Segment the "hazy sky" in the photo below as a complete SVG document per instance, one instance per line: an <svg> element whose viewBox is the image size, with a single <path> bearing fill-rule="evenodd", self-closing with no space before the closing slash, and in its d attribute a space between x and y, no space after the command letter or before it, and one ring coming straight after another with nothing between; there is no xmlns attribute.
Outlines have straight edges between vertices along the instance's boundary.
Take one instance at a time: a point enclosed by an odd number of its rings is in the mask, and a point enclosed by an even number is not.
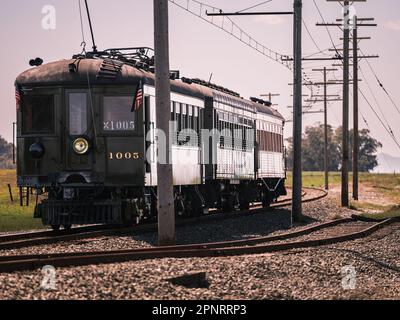
<svg viewBox="0 0 400 320"><path fill-rule="evenodd" d="M291 119L291 110L286 107L292 104L291 92L292 72L281 65L268 59L216 28L170 3L170 46L171 68L180 70L182 76L208 79L213 72L213 81L238 92L246 98L270 92L282 94L272 101L279 104L277 108L286 118ZM20 0L2 1L0 22L1 56L0 99L2 114L0 121L0 134L8 140L12 138L12 123L15 119L14 82L17 75L29 67L28 60L39 56L46 62L67 58L79 52L82 39L80 26L78 0ZM361 41L361 48L365 54L379 54L380 58L369 61L396 103L400 106L400 88L399 84L400 64L399 60L400 44L400 0L370 0L356 5L358 17L375 17L379 28L363 28L359 32L360 36L371 36L373 40ZM126 46L153 46L153 23L152 0L90 0L90 4L98 49ZM292 16L266 17L247 17L234 18L235 22L262 44L283 54L292 55ZM379 86L367 64L364 60L361 65L366 78L359 84L375 110L380 113L379 109L368 88L369 83L387 120L400 141L400 115ZM313 0L303 0L304 20L320 49L333 47L325 28L315 26L315 22L321 22ZM364 100L360 96L360 108L374 136L384 143L384 152L400 157L400 150L393 142ZM221 8L225 11L237 11L261 2L261 0L203 0L208 4ZM327 22L332 22L342 14L339 4L322 0L315 0ZM56 8L56 30L42 29L42 9L46 4ZM292 11L293 0L274 0L254 10ZM329 123L336 127L341 121L341 103L335 103L329 106ZM319 51L304 28L303 35L305 56ZM304 125L311 125L322 120L322 114L308 115L304 115ZM340 31L336 26L331 31L334 42L341 48ZM313 67L320 67L324 64L312 62L303 64L307 73ZM85 37L90 49L90 38L85 16ZM330 86L330 94L341 93L341 87ZM286 136L291 136L291 123L286 124ZM322 79L322 75L316 73L310 77L314 80ZM342 72L336 72L336 79L342 79ZM315 105L312 110L319 110L322 105ZM361 127L366 126L361 118ZM331 68L331 62L324 65ZM304 88L304 93L310 92Z"/></svg>

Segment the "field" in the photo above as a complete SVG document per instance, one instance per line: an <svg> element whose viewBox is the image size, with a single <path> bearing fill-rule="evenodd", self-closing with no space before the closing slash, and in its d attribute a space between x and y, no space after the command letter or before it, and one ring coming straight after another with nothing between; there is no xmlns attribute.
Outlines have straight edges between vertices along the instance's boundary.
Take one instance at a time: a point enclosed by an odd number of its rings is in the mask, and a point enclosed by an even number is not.
<svg viewBox="0 0 400 320"><path fill-rule="evenodd" d="M362 188L361 193L361 198L359 202L351 201L351 206L365 215L372 215L375 217L381 217L396 216L400 215L400 175L386 174L376 174L362 173L360 176L360 181ZM0 170L0 232L26 230L43 228L41 221L37 219L33 219L34 201L34 196L31 200L31 205L28 207L20 207L18 190L16 186L16 181L15 170ZM324 187L324 177L322 172L303 172L303 185L311 187ZM330 173L330 184L332 194L337 195L337 201L339 205L340 183L340 173ZM12 191L15 201L11 203L7 185L9 182L12 187ZM291 186L291 174L288 172L287 186Z"/></svg>
<svg viewBox="0 0 400 320"><path fill-rule="evenodd" d="M33 206L34 198L32 203L29 207L21 207L19 204L19 194L18 189L16 186L16 175L15 170L0 170L0 232L43 228L41 221L37 219L33 219L33 215L34 205ZM14 202L11 202L7 185L9 182L12 187L12 191Z"/></svg>
<svg viewBox="0 0 400 320"><path fill-rule="evenodd" d="M365 216L372 216L378 218L391 217L400 215L400 174L382 174L360 173L360 198L358 202L354 201L350 202L351 208L358 210ZM303 186L308 187L313 187L324 188L324 172L303 172ZM339 205L340 194L341 172L334 172L329 174L330 193L337 195L337 204ZM292 182L292 178L291 173L288 173L287 186L290 186ZM350 193L352 189L352 174L350 174L349 179L350 184L349 187Z"/></svg>

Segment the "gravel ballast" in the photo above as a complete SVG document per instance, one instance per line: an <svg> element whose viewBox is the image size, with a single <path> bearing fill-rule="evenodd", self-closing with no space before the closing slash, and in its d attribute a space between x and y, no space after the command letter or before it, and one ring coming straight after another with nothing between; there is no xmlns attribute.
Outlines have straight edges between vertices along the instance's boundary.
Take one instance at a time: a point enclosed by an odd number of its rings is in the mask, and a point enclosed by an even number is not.
<svg viewBox="0 0 400 320"><path fill-rule="evenodd" d="M213 258L159 259L93 266L62 268L56 270L56 290L41 289L43 277L41 270L4 274L0 274L0 299L400 299L400 228L398 223L380 230L366 238L334 245L269 254ZM289 214L286 210L280 209L268 215L242 217L216 223L201 224L195 227L185 227L177 233L180 243L214 241L243 239L248 237L287 232ZM81 250L90 246L89 250L100 249L114 249L113 244L123 249L132 246L149 246L155 243L155 235L147 234L139 237L99 238L79 244L56 244L55 252L60 251L60 246L64 246L65 251ZM337 218L350 216L354 211L337 207L333 198L329 197L320 201L304 204L304 212L313 220L309 225ZM202 271L208 274L209 288L189 288L174 285L166 280L172 277ZM350 269L355 270L355 289L344 289L342 285L347 278L343 272ZM18 249L13 254L32 253L40 247ZM45 251L53 246L39 246Z"/></svg>

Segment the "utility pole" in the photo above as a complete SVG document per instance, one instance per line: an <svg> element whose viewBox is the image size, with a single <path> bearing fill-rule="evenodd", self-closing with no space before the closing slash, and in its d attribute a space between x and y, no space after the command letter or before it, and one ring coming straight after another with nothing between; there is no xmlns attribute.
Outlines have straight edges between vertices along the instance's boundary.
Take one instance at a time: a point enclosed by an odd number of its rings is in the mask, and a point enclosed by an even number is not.
<svg viewBox="0 0 400 320"><path fill-rule="evenodd" d="M350 58L349 54L350 50L350 35L351 21L349 0L326 0L329 2L343 2L343 19L337 19L337 21L342 21L342 24L336 23L318 23L317 26L336 26L343 27L343 51L343 57L338 58L343 61L343 103L342 144L342 166L341 170L342 172L341 200L341 204L344 208L349 206L349 171L348 173L349 165L349 83L349 62ZM361 26L376 26L376 24L368 24L366 23L359 25L356 20L354 27ZM352 0L352 2L366 2L366 0ZM361 58L370 58L375 56L364 56ZM358 83L358 79L354 79L353 83Z"/></svg>
<svg viewBox="0 0 400 320"><path fill-rule="evenodd" d="M163 246L175 244L175 216L173 186L173 178L172 165L170 161L171 148L169 136L170 104L170 80L169 57L168 0L154 0L154 30L155 52L155 77L156 99L156 116L157 128L165 134L166 140L165 139L166 146L158 146L165 149L165 161L157 160L157 170L158 190L157 195L158 201L158 245Z"/></svg>
<svg viewBox="0 0 400 320"><path fill-rule="evenodd" d="M358 95L358 42L357 38L358 38L357 16L354 16L353 37L353 191L352 195L354 200L358 200L359 196L359 178L358 174L359 154L359 109L358 102L359 104Z"/></svg>
<svg viewBox="0 0 400 320"><path fill-rule="evenodd" d="M359 96L358 81L359 77L358 70L358 64L359 60L358 49L359 51L358 44L359 40L371 39L368 37L358 37L358 28L363 25L357 22L364 21L373 21L373 18L359 18L356 16L354 16L353 31L353 39L352 37L353 44L353 114L354 112L353 119L354 123L353 124L353 199L357 201L359 198ZM370 26L374 26L372 23Z"/></svg>
<svg viewBox="0 0 400 320"><path fill-rule="evenodd" d="M343 82L344 80L343 89L343 112L342 135L342 173L341 204L344 208L349 206L348 187L348 182L349 178L348 176L349 154L349 34L349 21L350 23L349 14L349 1L344 1L344 26L343 33L344 31L343 42Z"/></svg>
<svg viewBox="0 0 400 320"><path fill-rule="evenodd" d="M352 41L353 47L353 115L353 163L353 190L352 194L354 200L358 200L359 196L359 128L359 95L358 82L359 78L358 71L358 67L359 59L370 58L378 57L376 56L361 56L357 53L360 49L358 47L358 42L361 40L368 40L372 38L368 37L358 37L358 28L364 26L368 26L372 27L377 25L373 23L364 23L370 21L374 21L374 18L359 18L355 15L353 18L353 27L352 25L353 33ZM337 19L337 21L342 21L342 19Z"/></svg>
<svg viewBox="0 0 400 320"><path fill-rule="evenodd" d="M294 3L294 52L293 56L294 62L294 75L293 98L293 147L293 163L292 204L292 219L295 221L299 221L302 216L302 144L302 75L302 0L295 0Z"/></svg>
<svg viewBox="0 0 400 320"><path fill-rule="evenodd" d="M337 71L337 69L328 69L325 67L322 69L313 69L313 71L322 71L323 73L323 82L324 92L323 97L324 95L323 103L324 101L324 166L325 186L325 190L329 190L329 172L328 151L328 127L327 106L328 102L327 89L327 72L330 71ZM334 101L338 101L337 99Z"/></svg>
<svg viewBox="0 0 400 320"><path fill-rule="evenodd" d="M272 103L272 97L277 97L281 95L279 94L267 93L269 94L262 94L259 96L264 97L268 97L268 101Z"/></svg>

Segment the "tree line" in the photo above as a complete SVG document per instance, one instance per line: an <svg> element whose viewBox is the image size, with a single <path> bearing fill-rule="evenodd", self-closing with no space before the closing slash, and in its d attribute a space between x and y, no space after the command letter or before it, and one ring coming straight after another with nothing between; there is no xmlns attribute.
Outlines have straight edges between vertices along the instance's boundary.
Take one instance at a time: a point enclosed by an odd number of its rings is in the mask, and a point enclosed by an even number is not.
<svg viewBox="0 0 400 320"><path fill-rule="evenodd" d="M304 171L324 171L324 125L320 124L316 126L310 126L306 128L302 138L302 165ZM378 164L376 152L382 147L382 143L371 136L369 129L361 129L359 133L360 148L359 155L359 171L364 172L368 172L374 169ZM335 129L331 126L328 126L328 167L329 171L337 171L341 169L342 149L342 126ZM287 157L287 167L290 171L293 166L293 138L287 138L288 145L286 153ZM352 170L353 130L350 130L350 139L349 170Z"/></svg>
<svg viewBox="0 0 400 320"><path fill-rule="evenodd" d="M15 165L13 164L13 160L12 156L13 152L13 147L12 143L8 143L0 134L0 169L10 169L15 168Z"/></svg>

